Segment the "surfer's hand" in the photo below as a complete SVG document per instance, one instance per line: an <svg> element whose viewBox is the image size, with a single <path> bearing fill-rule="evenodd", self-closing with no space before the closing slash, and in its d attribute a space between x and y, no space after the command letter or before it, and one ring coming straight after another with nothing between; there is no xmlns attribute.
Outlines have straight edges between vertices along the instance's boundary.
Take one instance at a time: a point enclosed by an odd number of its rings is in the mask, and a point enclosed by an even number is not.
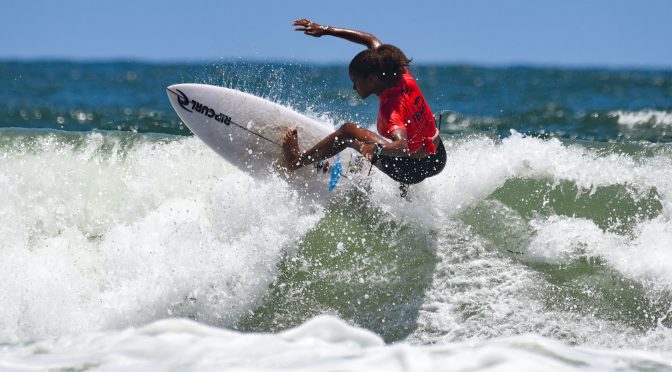
<svg viewBox="0 0 672 372"><path fill-rule="evenodd" d="M294 31L301 31L310 36L319 37L326 34L327 27L318 24L307 19L302 19L294 21L293 26L296 26Z"/></svg>
<svg viewBox="0 0 672 372"><path fill-rule="evenodd" d="M360 146L359 152L363 155L367 161L371 162L374 157L374 155L375 143L362 143Z"/></svg>

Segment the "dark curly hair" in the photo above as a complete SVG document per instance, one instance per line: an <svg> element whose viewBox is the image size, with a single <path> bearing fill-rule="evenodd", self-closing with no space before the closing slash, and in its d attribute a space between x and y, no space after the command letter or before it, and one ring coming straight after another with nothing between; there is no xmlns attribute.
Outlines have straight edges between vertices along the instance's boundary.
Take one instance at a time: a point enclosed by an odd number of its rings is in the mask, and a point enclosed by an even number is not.
<svg viewBox="0 0 672 372"><path fill-rule="evenodd" d="M401 77L404 71L410 64L411 60L407 58L405 54L400 49L393 45L389 44L383 44L377 48L365 50L357 54L350 63L349 68L349 73L356 76L365 77L372 74L378 75L383 81L390 82L397 82Z"/></svg>

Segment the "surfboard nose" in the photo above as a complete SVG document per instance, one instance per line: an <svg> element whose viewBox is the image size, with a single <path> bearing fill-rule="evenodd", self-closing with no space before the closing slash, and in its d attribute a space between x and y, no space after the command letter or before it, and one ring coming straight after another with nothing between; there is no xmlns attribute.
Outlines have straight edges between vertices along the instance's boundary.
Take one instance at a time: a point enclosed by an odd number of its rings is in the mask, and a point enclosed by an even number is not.
<svg viewBox="0 0 672 372"><path fill-rule="evenodd" d="M178 88L180 84L174 84L166 87L166 91L170 97L171 93L178 96Z"/></svg>
<svg viewBox="0 0 672 372"><path fill-rule="evenodd" d="M185 93L185 88L188 88L183 84L174 84L166 87L166 92L168 96L170 101L174 103L179 102L189 103L189 98L187 97L188 89L186 89L187 93Z"/></svg>

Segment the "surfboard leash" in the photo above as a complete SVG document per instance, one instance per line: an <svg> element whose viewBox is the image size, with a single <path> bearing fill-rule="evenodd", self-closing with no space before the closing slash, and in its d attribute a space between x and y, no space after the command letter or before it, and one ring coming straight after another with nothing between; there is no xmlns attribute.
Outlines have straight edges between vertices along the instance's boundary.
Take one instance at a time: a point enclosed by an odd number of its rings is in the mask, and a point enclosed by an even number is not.
<svg viewBox="0 0 672 372"><path fill-rule="evenodd" d="M282 145L270 139L266 138L266 137L247 128L232 121L230 123L246 131L263 139L267 141L280 147L282 147Z"/></svg>

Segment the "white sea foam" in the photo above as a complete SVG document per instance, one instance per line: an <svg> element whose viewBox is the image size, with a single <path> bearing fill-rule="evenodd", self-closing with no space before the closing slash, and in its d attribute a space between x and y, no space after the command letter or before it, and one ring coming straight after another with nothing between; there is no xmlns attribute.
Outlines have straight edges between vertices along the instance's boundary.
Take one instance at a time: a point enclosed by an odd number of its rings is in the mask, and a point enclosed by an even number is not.
<svg viewBox="0 0 672 372"><path fill-rule="evenodd" d="M646 109L648 110L634 111L627 111L621 110L609 112L608 116L617 118L618 124L631 129L641 126L648 126L654 128L664 128L672 126L672 112L654 110Z"/></svg>
<svg viewBox="0 0 672 372"><path fill-rule="evenodd" d="M540 370L539 366L571 370L578 365L604 371L624 365L665 366L663 353L595 351L584 346L665 349L672 339L670 329L663 325L647 331L596 316L547 307L542 296L550 290L532 264L560 265L594 256L627 278L662 291L672 288L670 255L672 204L672 164L665 153L645 158L599 153L577 145L568 146L557 140L540 140L515 133L500 141L479 137L447 141L448 165L443 173L411 188L411 204L399 198L395 183L376 173L367 199L386 217L410 225L420 223L436 234L436 255L439 260L414 333L403 343L385 347L377 337L333 319L307 323L296 330L275 335L234 333L170 318L190 317L204 323L226 327L254 308L275 276L280 256L321 219L321 207L301 205L295 192L280 179L254 180L229 166L195 138L141 141L130 146L107 135L87 134L85 143L74 146L54 135L41 136L36 146L15 146L0 155L0 188L8 191L0 194L0 253L0 294L6 300L0 308L0 342L14 344L3 347L2 367L19 369L100 367L101 371L123 369L131 359L135 369L221 370L225 366L247 370L393 369L406 370L487 368L494 365L503 370ZM635 198L643 191L655 189L663 209L656 218L638 221L628 236L605 231L589 220L563 215L535 216L531 221L507 219L512 229L532 232L522 241L524 258L492 248L491 243L459 220L460 213L481 203L510 179L545 179L556 185L567 181L589 194L604 186L621 185L631 190ZM544 337L585 345L579 349L569 348ZM149 324L146 328L118 332L119 328ZM440 343L436 348L416 344ZM531 333L538 336L506 337ZM23 346L17 342L38 341Z"/></svg>
<svg viewBox="0 0 672 372"><path fill-rule="evenodd" d="M83 144L75 145L53 135L40 136L31 151L22 147L7 149L0 167L1 209L0 239L0 292L4 301L0 310L0 342L12 342L86 331L124 327L171 316L188 316L210 324L229 325L253 307L275 277L277 263L286 246L311 228L321 215L321 210L299 204L296 193L280 180L254 180L223 162L195 138L140 142L127 149L113 137L88 133ZM293 222L279 224L278 220Z"/></svg>
<svg viewBox="0 0 672 372"><path fill-rule="evenodd" d="M244 334L210 327L190 321L177 319L162 320L138 329L130 329L120 332L88 333L20 346L0 349L0 368L14 371L49 370L138 371L335 371L533 371L546 370L561 371L672 370L672 355L632 350L607 350L569 347L555 341L531 335L496 339L480 342L462 342L430 346L416 346L405 343L385 345L378 336L368 331L350 326L341 320L327 316L320 316L309 321L297 328L276 334Z"/></svg>
<svg viewBox="0 0 672 372"><path fill-rule="evenodd" d="M536 232L525 251L524 260L557 265L563 265L570 264L579 260L588 260L600 257L614 247L625 243L627 239L616 234L603 231L593 221L582 218L575 218L556 215L548 218L533 220L531 224Z"/></svg>
<svg viewBox="0 0 672 372"><path fill-rule="evenodd" d="M479 137L464 139L448 144L448 165L443 173L426 181L425 186L433 195L434 205L446 214L440 221L435 222L440 229L437 254L440 258L418 322L419 328L410 338L420 343L449 342L472 338L481 339L526 333L532 333L582 344L618 347L666 348L672 341L672 330L661 324L646 331L597 315L571 311L571 301L567 312L547 304L554 288L529 265L564 265L592 259L602 262L610 269L650 290L649 295L653 297L672 291L672 251L672 176L672 164L668 155L662 154L644 158L615 153L605 155L578 145L566 145L556 139L546 140L526 137L514 132L511 136L500 141ZM494 230L506 230L491 240L452 217L483 203L495 191L511 179L542 179L557 187L565 181L577 186L580 194L592 195L598 188L618 185L628 189L635 201L648 190L656 190L663 210L655 218L638 220L631 233L622 235L602 229L593 220L557 214L534 217L529 223L521 217L513 218L514 211L500 212L503 226L487 225ZM513 248L497 246L507 240L521 245Z"/></svg>
<svg viewBox="0 0 672 372"><path fill-rule="evenodd" d="M646 164L641 164L634 158L624 155L614 154L603 156L579 146L567 146L557 139L545 140L526 137L512 130L512 135L499 143L489 138L476 137L454 142L448 144L448 158L446 170L436 177L431 178L426 181L433 188L442 188L440 199L444 210L457 212L482 200L504 184L508 179L521 178L549 179L554 182L570 181L580 189L590 191L600 186L615 185L631 185L645 189L654 186L667 195L672 195L672 185L659 177L672 171L668 165L658 169L651 165L659 163L657 159L647 159Z"/></svg>

